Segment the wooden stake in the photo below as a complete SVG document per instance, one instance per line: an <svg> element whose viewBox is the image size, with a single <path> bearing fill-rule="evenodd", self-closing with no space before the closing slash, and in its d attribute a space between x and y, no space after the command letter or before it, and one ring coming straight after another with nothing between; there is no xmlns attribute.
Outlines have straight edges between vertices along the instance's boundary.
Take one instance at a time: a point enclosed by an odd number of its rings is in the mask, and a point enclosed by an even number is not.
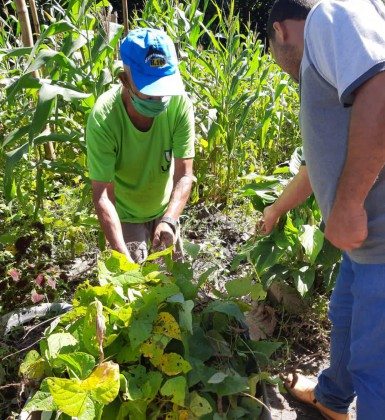
<svg viewBox="0 0 385 420"><path fill-rule="evenodd" d="M34 32L36 35L40 35L40 27L38 15L36 5L35 0L29 0L30 7L31 11L32 18L34 26Z"/></svg>
<svg viewBox="0 0 385 420"><path fill-rule="evenodd" d="M16 10L20 24L23 45L26 47L33 47L34 45L30 20L27 7L25 0L15 0ZM51 160L55 160L56 157L52 141L44 144L45 155L46 159ZM34 70L33 77L40 78L39 72Z"/></svg>
<svg viewBox="0 0 385 420"><path fill-rule="evenodd" d="M122 0L123 19L124 25L124 35L126 36L128 32L129 28L128 17L128 0Z"/></svg>
<svg viewBox="0 0 385 420"><path fill-rule="evenodd" d="M26 5L25 0L15 0L16 10L20 24L23 45L26 47L33 47L33 40L30 20L29 17L28 10Z"/></svg>

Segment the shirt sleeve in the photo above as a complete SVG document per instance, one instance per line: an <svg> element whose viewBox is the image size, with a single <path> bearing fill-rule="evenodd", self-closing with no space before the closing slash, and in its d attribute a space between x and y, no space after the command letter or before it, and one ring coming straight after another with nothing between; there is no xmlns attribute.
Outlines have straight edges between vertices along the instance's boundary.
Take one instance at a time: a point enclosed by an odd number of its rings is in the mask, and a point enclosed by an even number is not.
<svg viewBox="0 0 385 420"><path fill-rule="evenodd" d="M305 47L310 61L319 73L326 81L337 89L340 101L345 105L353 104L355 90L379 72L385 70L385 20L379 13L375 6L368 0L356 0L354 1L323 1L316 6L308 17L305 28Z"/></svg>
<svg viewBox="0 0 385 420"><path fill-rule="evenodd" d="M97 119L93 112L92 112L87 121L86 133L87 155L87 163L89 172L89 176L91 180L103 182L113 182L115 174L116 150L116 143L103 125Z"/></svg>
<svg viewBox="0 0 385 420"><path fill-rule="evenodd" d="M183 96L180 105L180 107L173 134L173 154L175 158L193 158L195 155L195 122L193 105L187 96Z"/></svg>

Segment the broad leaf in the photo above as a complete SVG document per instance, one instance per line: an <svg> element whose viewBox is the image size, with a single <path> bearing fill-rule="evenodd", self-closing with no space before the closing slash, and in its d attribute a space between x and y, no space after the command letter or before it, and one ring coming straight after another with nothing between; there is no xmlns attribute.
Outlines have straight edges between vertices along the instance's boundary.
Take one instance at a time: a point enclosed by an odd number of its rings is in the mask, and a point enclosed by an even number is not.
<svg viewBox="0 0 385 420"><path fill-rule="evenodd" d="M187 385L186 380L183 376L177 376L179 377L172 378L166 381L162 387L160 391L162 395L171 397L171 401L180 406L185 406L186 390Z"/></svg>
<svg viewBox="0 0 385 420"><path fill-rule="evenodd" d="M174 317L170 313L166 312L160 312L157 317L153 331L154 334L162 334L168 337L180 340L182 339L181 334L180 328Z"/></svg>
<svg viewBox="0 0 385 420"><path fill-rule="evenodd" d="M234 317L237 321L241 322L244 321L244 316L240 309L238 305L232 302L218 301L213 301L204 309L203 313L207 313L218 312L227 314L229 316Z"/></svg>
<svg viewBox="0 0 385 420"><path fill-rule="evenodd" d="M306 256L308 257L311 264L315 264L314 263L323 246L324 240L324 235L318 227L309 225L305 225L302 227L304 231L299 237L299 239L303 247L304 247Z"/></svg>
<svg viewBox="0 0 385 420"><path fill-rule="evenodd" d="M173 353L168 353L162 355L159 360L159 364L157 366L160 370L170 376L174 376L180 373L186 373L190 371L191 367L190 363L183 359L179 354Z"/></svg>
<svg viewBox="0 0 385 420"><path fill-rule="evenodd" d="M203 416L212 412L212 408L210 404L206 399L202 397L195 391L194 390L191 394L189 407L192 413L199 418Z"/></svg>
<svg viewBox="0 0 385 420"><path fill-rule="evenodd" d="M58 408L54 401L53 397L50 392L37 391L24 407L22 412L26 412L43 411L56 411Z"/></svg>
<svg viewBox="0 0 385 420"><path fill-rule="evenodd" d="M68 370L74 374L80 379L85 379L91 373L95 366L95 358L91 355L86 353L78 352L73 353L58 355L57 360L55 364L60 362L66 366Z"/></svg>
<svg viewBox="0 0 385 420"><path fill-rule="evenodd" d="M47 341L47 348L48 352L47 357L52 360L56 358L59 353L68 353L73 352L78 343L74 336L68 333L56 333L48 336Z"/></svg>
<svg viewBox="0 0 385 420"><path fill-rule="evenodd" d="M21 364L19 370L19 374L27 379L34 380L40 380L44 376L45 366L45 361L36 350L31 350L33 351L28 352L24 360Z"/></svg>
<svg viewBox="0 0 385 420"><path fill-rule="evenodd" d="M315 269L307 266L305 266L300 268L300 269L293 272L293 277L295 286L299 293L303 296L309 291L313 284L315 279Z"/></svg>
<svg viewBox="0 0 385 420"><path fill-rule="evenodd" d="M119 365L112 362L104 362L97 367L86 380L83 381L82 388L90 392L92 399L106 405L115 399L119 392L120 384Z"/></svg>
<svg viewBox="0 0 385 420"><path fill-rule="evenodd" d="M244 277L246 278L242 278L233 280L226 282L225 287L230 297L240 297L248 295L251 291L251 289L252 281L250 277Z"/></svg>

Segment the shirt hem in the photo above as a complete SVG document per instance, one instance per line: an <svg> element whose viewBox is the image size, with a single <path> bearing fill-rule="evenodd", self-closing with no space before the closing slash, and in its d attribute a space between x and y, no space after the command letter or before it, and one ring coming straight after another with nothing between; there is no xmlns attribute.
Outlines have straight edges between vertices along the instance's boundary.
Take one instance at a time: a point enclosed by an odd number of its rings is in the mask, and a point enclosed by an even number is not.
<svg viewBox="0 0 385 420"><path fill-rule="evenodd" d="M358 88L371 78L377 74L385 70L385 59L378 63L373 66L367 71L357 79L343 91L340 98L340 102L345 106L351 106L353 102L352 93Z"/></svg>

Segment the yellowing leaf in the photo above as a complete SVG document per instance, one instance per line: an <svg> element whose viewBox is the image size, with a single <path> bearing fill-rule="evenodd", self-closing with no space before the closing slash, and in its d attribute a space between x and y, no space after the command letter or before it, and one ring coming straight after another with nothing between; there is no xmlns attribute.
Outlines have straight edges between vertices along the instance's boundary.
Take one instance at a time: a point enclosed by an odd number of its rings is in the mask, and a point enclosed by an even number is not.
<svg viewBox="0 0 385 420"><path fill-rule="evenodd" d="M178 375L180 372L186 373L192 369L190 363L185 360L178 354L174 353L167 353L169 354L164 354L160 357L159 364L156 365L160 370L170 376Z"/></svg>
<svg viewBox="0 0 385 420"><path fill-rule="evenodd" d="M166 347L170 340L168 336L154 334L151 338L141 345L141 351L144 356L150 358L151 363L155 366L159 364L162 356Z"/></svg>
<svg viewBox="0 0 385 420"><path fill-rule="evenodd" d="M28 379L39 380L44 376L45 364L44 359L40 357L39 353L35 350L31 350L33 351L28 352L24 360L21 364L19 370L19 374L23 376Z"/></svg>
<svg viewBox="0 0 385 420"><path fill-rule="evenodd" d="M120 386L119 364L111 362L106 362L99 365L91 374L87 379L83 381L82 388L90 392L93 399L104 404L108 404L114 400L118 394Z"/></svg>
<svg viewBox="0 0 385 420"><path fill-rule="evenodd" d="M202 397L201 397L196 391L192 392L191 397L190 406L189 406L192 413L199 418L203 416L212 412L212 408L210 404L206 399Z"/></svg>
<svg viewBox="0 0 385 420"><path fill-rule="evenodd" d="M116 260L118 266L120 270L125 271L134 271L138 270L139 266L138 264L131 262L128 261L127 256L114 250L111 251L113 259Z"/></svg>
<svg viewBox="0 0 385 420"><path fill-rule="evenodd" d="M92 413L95 413L95 407L93 401L107 405L114 400L118 394L120 385L119 366L112 362L105 362L98 366L91 374L88 378L83 381L76 379L48 378L47 383L54 401L61 411L71 416L93 419Z"/></svg>
<svg viewBox="0 0 385 420"><path fill-rule="evenodd" d="M87 401L89 398L87 392L81 388L81 381L77 379L48 378L47 383L51 394L56 404L61 411L71 416L77 417L85 411L87 407Z"/></svg>
<svg viewBox="0 0 385 420"><path fill-rule="evenodd" d="M162 334L171 338L181 340L181 333L180 328L174 317L170 313L166 312L159 312L153 331L156 334Z"/></svg>

